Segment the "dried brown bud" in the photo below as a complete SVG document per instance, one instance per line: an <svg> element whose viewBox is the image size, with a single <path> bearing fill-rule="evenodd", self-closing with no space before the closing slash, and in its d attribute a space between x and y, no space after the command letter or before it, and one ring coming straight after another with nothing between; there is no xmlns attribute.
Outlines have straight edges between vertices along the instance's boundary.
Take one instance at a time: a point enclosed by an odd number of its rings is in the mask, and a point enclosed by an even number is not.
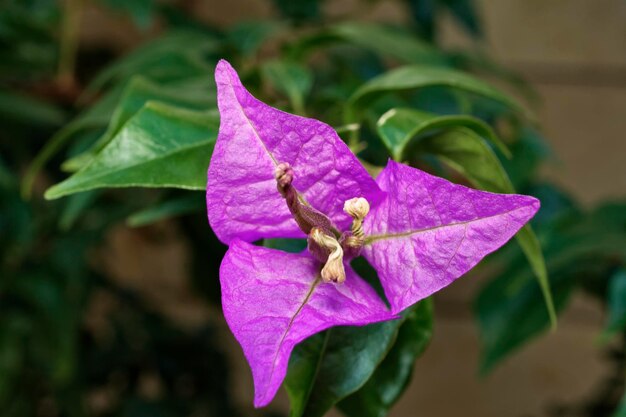
<svg viewBox="0 0 626 417"><path fill-rule="evenodd" d="M321 271L321 276L324 282L333 282L341 284L345 281L346 277L343 262L343 250L336 238L325 233L319 228L313 228L309 236L314 243L329 253L324 266Z"/></svg>
<svg viewBox="0 0 626 417"><path fill-rule="evenodd" d="M293 170L289 163L284 162L277 165L274 174L279 190L291 184L293 180Z"/></svg>

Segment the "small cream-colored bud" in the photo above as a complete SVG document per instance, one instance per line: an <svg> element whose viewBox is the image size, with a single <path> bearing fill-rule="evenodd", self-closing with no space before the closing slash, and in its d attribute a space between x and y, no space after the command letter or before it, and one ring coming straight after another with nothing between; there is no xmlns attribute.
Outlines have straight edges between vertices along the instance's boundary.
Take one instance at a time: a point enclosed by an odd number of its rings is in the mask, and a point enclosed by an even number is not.
<svg viewBox="0 0 626 417"><path fill-rule="evenodd" d="M328 235L318 228L313 228L311 232L310 237L321 247L331 252L330 253L326 262L321 271L321 276L324 282L334 282L340 284L344 282L346 278L344 265L343 264L343 250L337 239Z"/></svg>
<svg viewBox="0 0 626 417"><path fill-rule="evenodd" d="M344 204L344 212L346 213L355 219L362 220L369 213L370 207L368 202L365 198L360 197L347 200Z"/></svg>

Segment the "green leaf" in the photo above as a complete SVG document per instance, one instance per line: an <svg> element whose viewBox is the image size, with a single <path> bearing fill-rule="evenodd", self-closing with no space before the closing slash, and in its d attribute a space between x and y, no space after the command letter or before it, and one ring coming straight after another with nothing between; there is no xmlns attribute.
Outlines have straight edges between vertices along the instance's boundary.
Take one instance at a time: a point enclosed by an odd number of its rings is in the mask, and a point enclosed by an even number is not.
<svg viewBox="0 0 626 417"><path fill-rule="evenodd" d="M289 98L292 108L297 114L304 115L305 111L304 102L311 89L313 82L313 75L307 68L297 63L284 60L270 60L262 64L262 73L266 81L276 90L284 94Z"/></svg>
<svg viewBox="0 0 626 417"><path fill-rule="evenodd" d="M384 417L399 398L409 384L415 360L424 352L430 341L432 335L433 319L433 301L429 298L420 302L403 313L404 319L393 347L368 381L360 390L341 401L337 407L346 415L352 417Z"/></svg>
<svg viewBox="0 0 626 417"><path fill-rule="evenodd" d="M201 190L205 188L206 172L217 134L218 122L216 117L207 113L184 110L153 102L149 102L145 107L129 120L104 149L86 166L66 180L50 188L45 195L48 200L79 192L104 187L170 187Z"/></svg>
<svg viewBox="0 0 626 417"><path fill-rule="evenodd" d="M511 193L515 192L506 172L495 154L485 141L472 130L462 127L434 136L426 138L418 143L418 149L423 152L431 154L463 175L476 187L482 190L500 193ZM556 315L543 256L540 245L530 225L526 225L516 234L516 238L527 258L541 287L550 320L554 327L556 324Z"/></svg>
<svg viewBox="0 0 626 417"><path fill-rule="evenodd" d="M214 84L213 80L208 77L204 77L200 80L196 79L188 80L183 83L175 83L167 86L163 86L153 83L142 77L138 76L131 79L121 96L119 102L111 116L106 132L98 140L90 150L63 163L63 169L70 172L74 172L86 165L119 131L128 120L134 115L149 101L156 101L178 107L194 110L202 110L211 108L215 105Z"/></svg>
<svg viewBox="0 0 626 417"><path fill-rule="evenodd" d="M30 196L32 185L37 175L49 160L71 141L76 139L77 134L88 129L103 129L108 125L107 129L91 150L71 158L63 163L62 168L67 171L72 172L77 171L91 161L96 153L103 148L127 120L139 110L149 99L192 109L201 109L210 108L215 105L215 93L214 82L209 77L196 78L164 86L157 85L142 77L136 76L126 83L110 90L95 104L65 126L46 142L45 146L33 160L23 178L21 187L22 195L26 197Z"/></svg>
<svg viewBox="0 0 626 417"><path fill-rule="evenodd" d="M135 213L128 217L127 224L132 227L139 227L148 225L164 219L183 215L204 210L206 203L204 198L204 194L194 193L193 194L175 199L164 201L148 208Z"/></svg>
<svg viewBox="0 0 626 417"><path fill-rule="evenodd" d="M377 123L377 130L381 138L396 161L402 161L404 153L412 140L419 139L419 135L438 129L446 129L460 127L467 127L496 146L504 154L510 157L510 152L506 146L495 134L489 125L472 116L460 115L443 116L407 108L393 108L381 116Z"/></svg>
<svg viewBox="0 0 626 417"><path fill-rule="evenodd" d="M290 360L288 373L284 384L291 403L290 417L321 417L337 402L360 389L372 375L389 350L397 335L400 321L396 320L359 327L335 327L306 340L295 348Z"/></svg>
<svg viewBox="0 0 626 417"><path fill-rule="evenodd" d="M544 257L538 238L529 224L518 231L515 237L525 255L527 260L531 267L541 289L542 294L553 331L557 325L557 316L555 307Z"/></svg>
<svg viewBox="0 0 626 417"><path fill-rule="evenodd" d="M520 114L526 114L524 108L514 99L488 84L465 73L449 69L415 65L397 68L372 79L356 90L350 98L346 106L345 123L358 122L357 111L385 93L435 86L443 86L483 96L503 105L513 111Z"/></svg>
<svg viewBox="0 0 626 417"><path fill-rule="evenodd" d="M114 136L125 123L129 119L149 101L157 101L180 107L202 110L207 109L215 105L215 84L210 78L205 76L200 79L193 79L167 85L160 85L152 82L141 76L135 76L130 81L124 91L111 117L105 138ZM103 142L108 141L104 138Z"/></svg>
<svg viewBox="0 0 626 417"><path fill-rule="evenodd" d="M617 333L626 329L626 270L620 269L611 277L609 281L607 298L608 310L608 321L603 334L603 339L607 339Z"/></svg>

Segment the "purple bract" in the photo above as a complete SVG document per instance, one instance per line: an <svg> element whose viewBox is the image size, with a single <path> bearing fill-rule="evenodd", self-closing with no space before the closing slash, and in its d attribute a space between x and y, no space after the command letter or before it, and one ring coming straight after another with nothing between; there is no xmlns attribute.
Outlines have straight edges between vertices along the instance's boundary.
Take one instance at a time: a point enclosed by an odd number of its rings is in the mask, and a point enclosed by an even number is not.
<svg viewBox="0 0 626 417"><path fill-rule="evenodd" d="M230 246L220 268L223 310L229 326L240 344L251 367L255 386L255 407L265 406L272 400L286 375L289 358L295 345L311 335L336 325L362 325L396 318L399 312L448 285L510 239L538 211L539 203L534 197L487 193L455 184L390 160L375 182L333 129L320 121L292 115L271 107L254 98L242 85L236 71L223 59L216 68L219 110L221 117L220 130L208 172L207 205L209 221L218 238ZM362 254L377 271L392 310L376 295L375 291L352 270L348 261ZM298 255L250 244L263 238L307 238L308 249Z"/></svg>

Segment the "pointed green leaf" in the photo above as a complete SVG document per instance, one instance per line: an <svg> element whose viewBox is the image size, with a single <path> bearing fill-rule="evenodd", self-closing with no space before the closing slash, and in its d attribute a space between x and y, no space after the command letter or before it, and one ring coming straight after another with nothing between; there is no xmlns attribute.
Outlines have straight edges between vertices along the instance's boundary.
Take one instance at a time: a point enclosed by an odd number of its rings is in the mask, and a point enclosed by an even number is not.
<svg viewBox="0 0 626 417"><path fill-rule="evenodd" d="M476 187L482 190L500 193L514 193L515 191L505 171L493 151L481 137L477 135L474 131L464 127L459 128L434 136L426 138L418 143L418 150L434 155L448 165L462 174ZM531 227L527 225L517 233L516 238L527 258L541 287L547 310L552 324L556 326L556 315L549 285L544 259L540 245Z"/></svg>
<svg viewBox="0 0 626 417"><path fill-rule="evenodd" d="M488 84L465 73L450 69L415 65L402 67L392 70L372 79L360 87L350 98L346 107L346 123L358 121L356 116L359 109L366 105L381 95L390 92L408 90L434 86L443 86L479 95L495 101L517 113L525 114L524 108L514 99Z"/></svg>
<svg viewBox="0 0 626 417"><path fill-rule="evenodd" d="M516 235L516 239L533 271L534 275L539 283L552 328L555 329L557 324L557 316L552 294L547 270L543 253L539 242L535 233L530 225L525 225Z"/></svg>
<svg viewBox="0 0 626 417"><path fill-rule="evenodd" d="M337 402L361 388L371 376L388 351L397 336L400 321L396 320L359 327L335 327L304 341L294 349L290 360L288 373L284 384L291 403L290 417L321 417Z"/></svg>
<svg viewBox="0 0 626 417"><path fill-rule="evenodd" d="M265 62L262 66L262 73L267 82L276 90L286 95L289 99L294 112L301 115L305 115L305 109L304 107L305 99L309 93L313 83L313 75L307 68L297 63L284 60L272 60Z"/></svg>
<svg viewBox="0 0 626 417"><path fill-rule="evenodd" d="M111 116L106 132L98 140L89 151L78 155L64 162L62 166L65 171L74 172L81 168L91 161L96 154L113 138L127 121L134 115L149 101L156 101L174 106L196 110L202 110L211 108L215 106L214 81L209 77L204 77L200 79L193 79L180 83L164 86L153 83L140 76L132 78L124 90L114 111Z"/></svg>
<svg viewBox="0 0 626 417"><path fill-rule="evenodd" d="M136 76L128 83L112 116L106 133L99 143L104 144L120 130L123 125L149 101L158 101L170 105L192 109L202 110L207 109L215 105L216 101L214 90L214 83L208 76L197 79L188 80L184 83L176 83L169 85L162 85L156 84L140 76Z"/></svg>
<svg viewBox="0 0 626 417"><path fill-rule="evenodd" d="M350 417L384 417L399 398L409 384L415 360L424 352L432 336L433 318L433 312L432 299L428 298L420 302L403 313L404 318L394 345L372 376L362 388L339 403L338 408L346 415Z"/></svg>
<svg viewBox="0 0 626 417"><path fill-rule="evenodd" d="M102 137L97 141L92 150L76 155L63 163L62 169L69 172L75 172L87 164L100 149L111 139L124 123L142 107L148 100L153 100L192 109L202 109L214 107L215 101L214 83L210 77L203 77L199 79L192 79L162 87L143 78L138 76L133 78L124 85L117 86L106 93L103 97L56 133L45 145L30 165L22 181L22 195L29 196L33 182L39 172L47 162L70 142L76 139L76 135L88 129L102 129L109 126Z"/></svg>
<svg viewBox="0 0 626 417"><path fill-rule="evenodd" d="M171 187L200 190L205 188L206 172L217 134L218 122L214 115L180 109L153 102L149 103L125 124L102 151L86 166L66 180L50 188L45 195L49 200L66 195L97 188L110 187Z"/></svg>
<svg viewBox="0 0 626 417"><path fill-rule="evenodd" d="M495 134L489 125L474 117L465 115L449 115L443 116L407 108L393 108L381 116L377 123L377 130L382 140L396 161L402 161L403 155L413 139L418 139L420 135L434 130L454 128L463 126L473 130L482 137L488 140L504 154L510 157L510 152L506 146Z"/></svg>

